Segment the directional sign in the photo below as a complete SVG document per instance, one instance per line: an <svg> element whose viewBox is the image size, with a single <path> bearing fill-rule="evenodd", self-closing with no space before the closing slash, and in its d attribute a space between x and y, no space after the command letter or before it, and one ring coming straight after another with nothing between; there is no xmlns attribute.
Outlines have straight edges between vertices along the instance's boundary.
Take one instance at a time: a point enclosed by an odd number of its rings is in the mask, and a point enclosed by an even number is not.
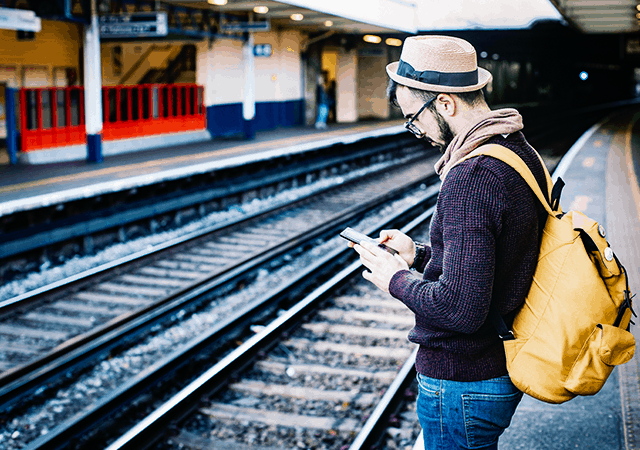
<svg viewBox="0 0 640 450"><path fill-rule="evenodd" d="M272 54L272 48L271 44L255 44L253 50L254 56L259 57L270 57Z"/></svg>
<svg viewBox="0 0 640 450"><path fill-rule="evenodd" d="M221 31L226 32L249 32L266 31L270 31L270 21L266 20L253 22L238 21L230 20L228 16L223 16L221 22Z"/></svg>
<svg viewBox="0 0 640 450"><path fill-rule="evenodd" d="M151 37L166 36L168 32L167 12L153 12L151 13L139 13L116 15L104 15L99 17L100 33L102 37Z"/></svg>
<svg viewBox="0 0 640 450"><path fill-rule="evenodd" d="M5 8L0 7L0 29L7 29L24 31L37 32L41 31L41 19L37 17L34 11Z"/></svg>

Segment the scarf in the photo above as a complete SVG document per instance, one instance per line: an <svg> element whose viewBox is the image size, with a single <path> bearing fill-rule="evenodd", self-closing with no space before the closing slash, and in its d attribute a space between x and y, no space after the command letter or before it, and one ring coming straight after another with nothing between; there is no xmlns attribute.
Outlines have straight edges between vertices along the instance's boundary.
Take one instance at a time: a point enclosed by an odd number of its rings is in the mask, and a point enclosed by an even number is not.
<svg viewBox="0 0 640 450"><path fill-rule="evenodd" d="M506 108L493 111L491 111L478 122L464 129L454 137L441 158L436 162L435 167L436 172L443 181L451 168L459 161L471 152L494 136L500 134L508 134L519 131L523 128L523 122L522 117L516 109Z"/></svg>

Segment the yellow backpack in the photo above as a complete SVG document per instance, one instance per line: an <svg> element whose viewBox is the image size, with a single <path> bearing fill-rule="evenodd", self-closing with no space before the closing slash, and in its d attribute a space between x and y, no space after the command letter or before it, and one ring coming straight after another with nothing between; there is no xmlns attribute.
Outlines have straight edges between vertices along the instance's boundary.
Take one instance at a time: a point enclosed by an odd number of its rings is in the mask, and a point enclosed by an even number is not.
<svg viewBox="0 0 640 450"><path fill-rule="evenodd" d="M626 271L613 252L605 238L605 229L579 211L563 213L559 205L559 189L554 192L551 178L542 161L551 201L547 200L527 165L513 151L498 145L491 144L479 147L462 160L484 154L499 159L514 168L526 181L549 214L542 236L537 266L525 302L516 315L510 332L502 317L492 307L489 317L503 340L510 378L521 391L540 400L551 403L561 403L580 395L594 395L601 389L615 366L628 362L634 355L635 339L628 329L633 311ZM560 190L564 183L559 179Z"/></svg>

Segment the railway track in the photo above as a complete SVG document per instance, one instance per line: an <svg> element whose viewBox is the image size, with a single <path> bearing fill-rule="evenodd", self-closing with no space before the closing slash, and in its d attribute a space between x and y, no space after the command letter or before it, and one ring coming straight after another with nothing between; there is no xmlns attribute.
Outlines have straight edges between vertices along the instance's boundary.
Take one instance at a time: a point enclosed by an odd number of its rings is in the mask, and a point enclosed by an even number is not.
<svg viewBox="0 0 640 450"><path fill-rule="evenodd" d="M107 247L133 239L175 229L206 217L212 213L222 213L229 207L254 199L264 199L288 189L307 184L331 174L345 174L376 163L400 158L408 152L420 151L420 147L408 136L386 135L366 138L360 136L343 145L333 145L298 154L277 156L231 167L210 168L202 172L132 188L125 180L119 188L115 186L100 194L72 200L64 201L64 195L52 203L33 210L12 210L9 206L0 216L0 279L6 282L20 280L42 267L59 267L79 255L90 256Z"/></svg>
<svg viewBox="0 0 640 450"><path fill-rule="evenodd" d="M337 449L349 446L398 374L398 368L413 363L412 346L405 339L414 322L412 313L405 306L361 281L326 299L319 311L253 365L250 370L241 373L216 396L201 404L185 424L178 429L176 435L168 438L161 448L248 448L251 444L274 449L315 448Z"/></svg>
<svg viewBox="0 0 640 450"><path fill-rule="evenodd" d="M42 387L61 375L68 377L70 367L82 367L81 361L89 365L88 355L94 357L124 346L123 336L129 333L129 341L139 339L138 331L152 327L149 315L163 318L173 313L178 321L185 315L185 297L197 297L193 290L210 291L214 285L219 289L235 277L234 286L250 282L247 277L255 276L256 270L247 271L247 263L258 262L263 265L274 258L323 238L323 234L335 235L341 226L360 217L375 204L385 203L401 189L388 189L397 185L414 186L427 182L434 161L432 157L411 164L409 169L388 171L379 178L369 176L364 184L345 186L301 202L285 212L280 210L217 230L183 244L180 250L169 248L129 262L125 268L112 267L77 279L69 287L57 286L43 293L44 298L37 295L24 296L31 303L28 307L16 301L11 302L11 312L4 317L14 326L33 320L41 313L49 325L46 333L40 333L50 341L54 331L69 334L69 322L78 328L78 317L104 317L101 321L88 320L86 324L104 323L59 345L46 355L4 372L1 379L4 383L0 389L5 424L11 416L28 409L37 397L46 397L48 388ZM46 345L33 345L36 333L31 333L31 341L18 341L17 347L37 349ZM371 192L387 191L376 199L371 199ZM118 316L124 304L132 308ZM47 428L47 440L56 433ZM431 196L436 195L437 189L432 189ZM82 307L97 306L96 310ZM72 317L68 323L63 317ZM30 396L26 406L23 400ZM47 321L52 316L59 319ZM70 307L75 302L78 308Z"/></svg>
<svg viewBox="0 0 640 450"><path fill-rule="evenodd" d="M389 437L405 432L404 442L414 442L420 430L414 427L395 428L400 419L388 420L414 380L414 352L404 337L413 324L413 316L402 305L362 280L353 281L362 269L357 261L304 298L151 413L109 446L106 450L121 450L139 448L176 449L193 448L246 449L257 448L264 450L307 448L352 450L369 448L380 440L386 429ZM420 225L425 228L433 212L433 207L402 229L416 236L415 228ZM386 442L395 446L393 439Z"/></svg>
<svg viewBox="0 0 640 450"><path fill-rule="evenodd" d="M281 315L258 330L242 344L152 412L109 446L108 450L151 448L163 449L194 448L283 450L303 448L326 449L367 449L378 440L390 415L406 395L406 390L414 378L415 348L405 338L413 323L413 315L404 306L358 277L362 265L357 261L348 265L329 280L301 299ZM424 232L435 208L431 207L402 229L410 233L420 226ZM396 216L366 230L372 234L402 218Z"/></svg>

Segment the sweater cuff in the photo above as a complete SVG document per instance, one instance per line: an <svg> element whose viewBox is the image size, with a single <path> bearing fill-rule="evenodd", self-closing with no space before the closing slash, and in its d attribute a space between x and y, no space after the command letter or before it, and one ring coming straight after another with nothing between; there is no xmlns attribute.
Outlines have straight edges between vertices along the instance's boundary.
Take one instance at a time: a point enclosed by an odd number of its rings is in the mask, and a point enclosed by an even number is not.
<svg viewBox="0 0 640 450"><path fill-rule="evenodd" d="M424 268L425 264L430 258L431 250L428 245L416 242L415 245L416 248L414 261L410 268L422 272Z"/></svg>
<svg viewBox="0 0 640 450"><path fill-rule="evenodd" d="M404 300L407 296L407 291L411 290L413 283L421 281L417 279L415 274L409 270L400 270L392 276L389 285L389 293L394 297L404 302Z"/></svg>

